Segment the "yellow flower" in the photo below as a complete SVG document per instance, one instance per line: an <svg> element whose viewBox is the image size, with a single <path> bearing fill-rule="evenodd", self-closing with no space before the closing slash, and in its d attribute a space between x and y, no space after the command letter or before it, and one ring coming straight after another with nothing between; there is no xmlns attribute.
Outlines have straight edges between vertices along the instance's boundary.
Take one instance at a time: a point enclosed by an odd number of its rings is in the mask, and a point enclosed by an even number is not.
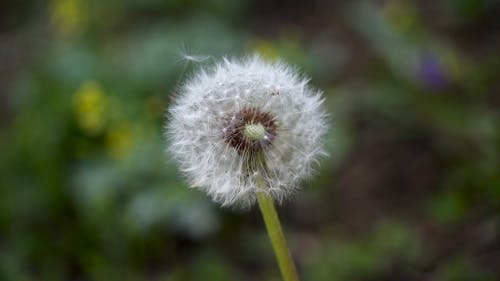
<svg viewBox="0 0 500 281"><path fill-rule="evenodd" d="M263 40L257 40L252 44L252 48L255 53L258 53L264 57L270 59L275 59L279 57L279 52L276 47L272 42Z"/></svg>
<svg viewBox="0 0 500 281"><path fill-rule="evenodd" d="M81 86L76 92L74 98L74 108L76 120L79 126L87 135L94 136L102 132L105 125L104 113L106 105L106 98L104 92L99 84L94 81L87 81L81 85Z"/></svg>
<svg viewBox="0 0 500 281"><path fill-rule="evenodd" d="M403 32L407 32L410 31L416 27L418 23L418 18L416 13L416 9L413 4L408 1L389 1L383 9L384 17L385 15L397 29Z"/></svg>
<svg viewBox="0 0 500 281"><path fill-rule="evenodd" d="M52 23L57 31L60 35L65 36L73 34L80 32L84 28L84 24L87 18L85 8L81 0L53 0L51 7L51 17Z"/></svg>

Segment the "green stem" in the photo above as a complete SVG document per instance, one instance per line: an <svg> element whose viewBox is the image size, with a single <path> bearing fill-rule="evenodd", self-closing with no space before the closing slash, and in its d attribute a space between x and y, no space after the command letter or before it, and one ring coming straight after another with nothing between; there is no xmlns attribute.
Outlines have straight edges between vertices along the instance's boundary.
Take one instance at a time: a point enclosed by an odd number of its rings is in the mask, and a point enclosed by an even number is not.
<svg viewBox="0 0 500 281"><path fill-rule="evenodd" d="M270 239L283 277L283 281L297 281L299 280L297 272L285 239L277 213L272 200L266 192L256 192L258 202L266 227ZM257 182L259 188L264 189L268 188L265 183L264 179L260 178Z"/></svg>

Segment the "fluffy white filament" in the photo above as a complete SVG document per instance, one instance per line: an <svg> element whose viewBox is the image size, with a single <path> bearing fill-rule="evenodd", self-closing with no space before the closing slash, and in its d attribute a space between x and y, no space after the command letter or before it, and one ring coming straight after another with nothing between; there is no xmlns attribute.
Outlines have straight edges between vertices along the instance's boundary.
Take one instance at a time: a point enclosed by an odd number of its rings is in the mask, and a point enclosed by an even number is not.
<svg viewBox="0 0 500 281"><path fill-rule="evenodd" d="M239 60L224 59L209 69L202 69L180 88L170 108L166 134L169 141L169 151L187 177L192 187L196 187L204 191L214 200L225 206L233 205L247 207L255 203L255 191L268 192L274 200L280 202L286 197L296 191L300 182L311 175L318 157L324 154L322 138L326 131L326 115L322 105L321 92L311 89L308 85L308 79L299 76L296 70L282 62L268 62L257 55ZM276 127L272 140L260 151L266 167L253 171L248 170L248 155L255 152L242 150L228 143L227 138L228 122L238 117L238 112L247 109L256 109L273 117ZM249 126L250 133L267 138L259 124ZM256 176L264 177L268 189L259 189L255 183Z"/></svg>

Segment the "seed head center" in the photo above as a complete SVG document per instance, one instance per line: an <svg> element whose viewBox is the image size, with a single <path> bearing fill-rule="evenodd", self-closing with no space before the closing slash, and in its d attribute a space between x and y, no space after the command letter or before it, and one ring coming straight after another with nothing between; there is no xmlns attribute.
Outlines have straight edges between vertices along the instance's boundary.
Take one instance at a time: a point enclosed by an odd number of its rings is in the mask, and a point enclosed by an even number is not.
<svg viewBox="0 0 500 281"><path fill-rule="evenodd" d="M267 112L264 112L257 108L245 108L240 111L228 114L223 120L223 136L226 143L236 149L240 154L245 155L263 150L267 148L271 145L277 134L277 124L274 116Z"/></svg>
<svg viewBox="0 0 500 281"><path fill-rule="evenodd" d="M264 126L259 122L257 123L247 123L244 128L243 133L244 136L249 139L253 141L258 141L264 139L264 138L266 134L266 130Z"/></svg>

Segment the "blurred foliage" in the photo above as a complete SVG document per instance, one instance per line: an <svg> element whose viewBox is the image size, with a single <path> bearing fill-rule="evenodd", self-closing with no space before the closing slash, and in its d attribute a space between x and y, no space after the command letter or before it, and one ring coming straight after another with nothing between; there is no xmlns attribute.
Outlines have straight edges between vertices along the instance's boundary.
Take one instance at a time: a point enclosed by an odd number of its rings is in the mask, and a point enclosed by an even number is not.
<svg viewBox="0 0 500 281"><path fill-rule="evenodd" d="M324 1L138 0L112 1L83 0L21 1L7 0L0 3L0 187L0 280L279 280L279 273L258 212L221 209L199 192L189 189L164 150L163 127L165 111L178 86L199 64L209 65L222 56L235 56L257 52L270 59L283 58L312 76L312 83L323 89L333 124L326 143L332 157L324 160L316 178L298 195L279 209L303 280L498 280L500 265L500 79L499 4L494 0L393 1ZM200 62L185 60L186 56L204 59Z"/></svg>

